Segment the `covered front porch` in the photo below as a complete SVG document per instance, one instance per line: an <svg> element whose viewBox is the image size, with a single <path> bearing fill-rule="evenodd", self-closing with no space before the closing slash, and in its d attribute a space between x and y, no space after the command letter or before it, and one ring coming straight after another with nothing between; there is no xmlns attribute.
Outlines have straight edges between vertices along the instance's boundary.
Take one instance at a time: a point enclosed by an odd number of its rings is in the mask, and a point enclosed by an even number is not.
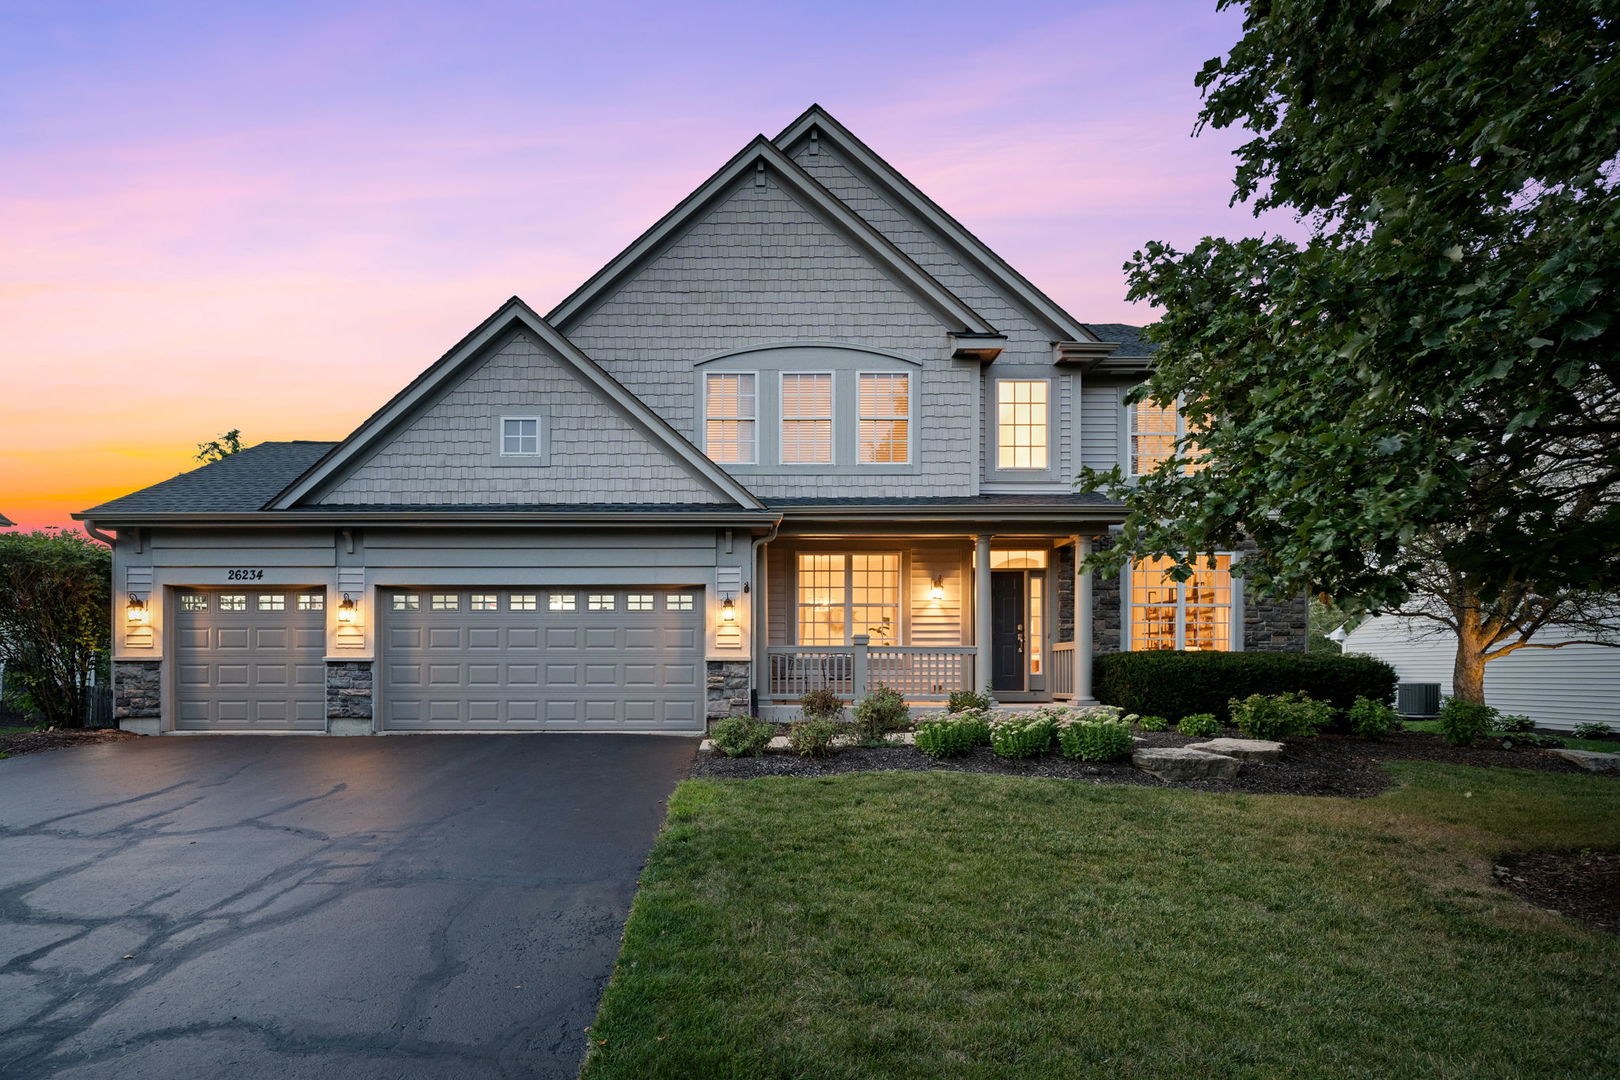
<svg viewBox="0 0 1620 1080"><path fill-rule="evenodd" d="M938 708L956 691L989 689L998 700L1009 703L1090 702L1092 580L1084 565L1092 534L1021 531L948 535L780 535L763 546L755 576L756 691L760 716L780 720L792 718L804 693L826 689L854 702L879 683L897 690L919 709Z"/></svg>

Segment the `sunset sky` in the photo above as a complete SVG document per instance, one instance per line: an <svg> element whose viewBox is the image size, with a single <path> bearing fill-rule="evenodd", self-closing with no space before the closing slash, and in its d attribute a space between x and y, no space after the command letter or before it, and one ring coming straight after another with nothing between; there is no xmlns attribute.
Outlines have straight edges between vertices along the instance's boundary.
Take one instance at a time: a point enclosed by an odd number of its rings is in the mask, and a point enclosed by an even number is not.
<svg viewBox="0 0 1620 1080"><path fill-rule="evenodd" d="M208 2L0 0L0 512L25 526L69 525L69 513L192 467L196 443L234 426L246 440L339 438L513 293L546 311L760 131L771 135L817 100L1061 303L1086 321L1151 322L1152 311L1125 303L1121 264L1143 241L1295 229L1228 206L1235 132L1190 137L1199 101L1193 74L1237 38L1240 18L1199 2L610 3Z"/></svg>

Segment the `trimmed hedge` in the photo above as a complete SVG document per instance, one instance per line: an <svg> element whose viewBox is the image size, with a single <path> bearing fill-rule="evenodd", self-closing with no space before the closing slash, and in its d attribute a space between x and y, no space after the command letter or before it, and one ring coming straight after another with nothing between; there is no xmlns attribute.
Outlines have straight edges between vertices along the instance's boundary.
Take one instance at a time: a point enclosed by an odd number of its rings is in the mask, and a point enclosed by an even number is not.
<svg viewBox="0 0 1620 1080"><path fill-rule="evenodd" d="M1397 681L1395 670L1385 662L1368 656L1314 653L1141 651L1104 654L1094 659L1093 690L1098 700L1141 715L1157 715L1176 720L1189 715L1209 712L1225 722L1229 717L1228 701L1256 694L1272 695L1299 692L1347 711L1359 697L1389 704L1394 699Z"/></svg>

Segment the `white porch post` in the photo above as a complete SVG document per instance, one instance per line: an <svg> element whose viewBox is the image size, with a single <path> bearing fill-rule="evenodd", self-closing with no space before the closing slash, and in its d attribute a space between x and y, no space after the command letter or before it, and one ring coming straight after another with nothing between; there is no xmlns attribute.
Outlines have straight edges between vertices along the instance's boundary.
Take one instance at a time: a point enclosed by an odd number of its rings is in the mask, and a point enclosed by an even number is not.
<svg viewBox="0 0 1620 1080"><path fill-rule="evenodd" d="M1074 538L1075 564L1073 637L1074 641L1073 660L1075 667L1073 676L1074 704L1094 703L1091 684L1093 649L1093 575L1086 564L1093 545L1090 536L1078 536Z"/></svg>
<svg viewBox="0 0 1620 1080"><path fill-rule="evenodd" d="M978 533L975 538L974 579L974 604L976 661L975 666L976 691L990 685L992 669L991 622L990 535Z"/></svg>

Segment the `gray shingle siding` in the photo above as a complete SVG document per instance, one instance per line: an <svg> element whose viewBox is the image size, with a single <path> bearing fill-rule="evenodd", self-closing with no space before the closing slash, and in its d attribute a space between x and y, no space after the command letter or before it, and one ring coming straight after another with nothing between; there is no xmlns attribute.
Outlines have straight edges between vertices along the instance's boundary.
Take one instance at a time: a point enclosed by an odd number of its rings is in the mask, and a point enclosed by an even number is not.
<svg viewBox="0 0 1620 1080"><path fill-rule="evenodd" d="M528 335L518 333L502 344L318 500L322 505L446 504L473 507L490 504L611 502L618 503L728 503L669 455ZM511 464L496 453L495 424L502 414L543 415L549 422L549 455L544 464Z"/></svg>

